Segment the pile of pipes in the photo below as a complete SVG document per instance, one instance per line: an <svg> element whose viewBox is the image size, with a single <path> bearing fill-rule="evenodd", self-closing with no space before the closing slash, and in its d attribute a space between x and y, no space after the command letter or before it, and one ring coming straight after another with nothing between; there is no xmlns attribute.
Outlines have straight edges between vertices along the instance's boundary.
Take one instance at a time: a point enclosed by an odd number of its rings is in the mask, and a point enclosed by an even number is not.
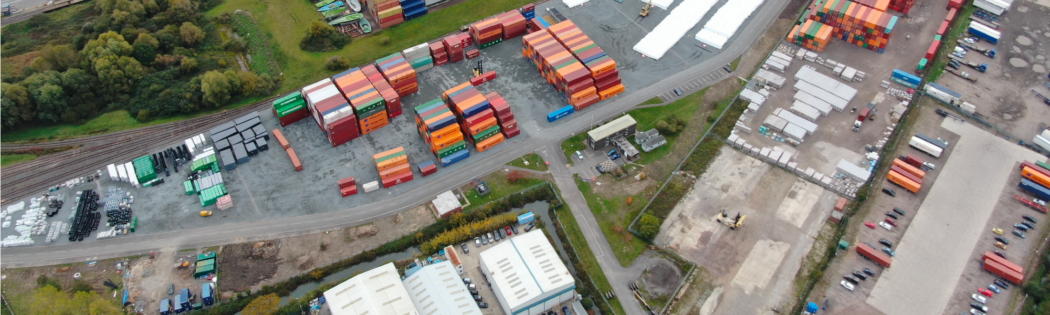
<svg viewBox="0 0 1050 315"><path fill-rule="evenodd" d="M52 222L48 231L45 241L47 243L52 243L58 240L58 237L65 234L69 227L69 223L59 222Z"/></svg>
<svg viewBox="0 0 1050 315"><path fill-rule="evenodd" d="M15 228L18 233L17 235L9 235L0 242L0 246L4 247L25 246L32 245L35 243L31 238L31 227L22 224L24 220L17 220L16 227ZM8 206L1 214L4 218L3 228L8 228L11 224L11 215L17 212L25 210L26 203L23 201L10 206Z"/></svg>
<svg viewBox="0 0 1050 315"><path fill-rule="evenodd" d="M101 213L97 212L99 196L92 190L86 190L78 192L77 205L69 232L69 241L81 241L92 232L96 230L101 219Z"/></svg>
<svg viewBox="0 0 1050 315"><path fill-rule="evenodd" d="M119 224L130 223L132 216L132 210L130 206L133 201L131 194L117 187L109 187L105 198L103 198L100 202L107 217L107 226L113 226Z"/></svg>

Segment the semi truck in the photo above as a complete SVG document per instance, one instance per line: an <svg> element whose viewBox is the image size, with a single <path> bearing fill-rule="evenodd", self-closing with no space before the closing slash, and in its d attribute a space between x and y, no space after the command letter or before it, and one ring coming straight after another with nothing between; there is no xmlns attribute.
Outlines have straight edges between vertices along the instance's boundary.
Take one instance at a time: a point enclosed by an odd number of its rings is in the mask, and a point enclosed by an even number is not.
<svg viewBox="0 0 1050 315"><path fill-rule="evenodd" d="M892 258L885 254L864 243L861 243L856 246L856 251L862 256L869 259L886 268L889 268L892 262Z"/></svg>
<svg viewBox="0 0 1050 315"><path fill-rule="evenodd" d="M1050 177L1030 167L1023 167L1021 171L1021 175L1026 178L1045 187L1050 187Z"/></svg>

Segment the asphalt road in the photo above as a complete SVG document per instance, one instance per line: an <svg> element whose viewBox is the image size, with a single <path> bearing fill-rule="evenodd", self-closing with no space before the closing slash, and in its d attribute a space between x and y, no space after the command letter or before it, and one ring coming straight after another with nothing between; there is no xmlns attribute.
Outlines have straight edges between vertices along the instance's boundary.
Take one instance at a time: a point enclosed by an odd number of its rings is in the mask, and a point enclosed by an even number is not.
<svg viewBox="0 0 1050 315"><path fill-rule="evenodd" d="M126 237L84 243L7 248L3 250L2 266L7 268L38 266L87 261L144 254L157 249L167 247L203 247L316 233L360 225L397 213L431 198L437 194L450 188L460 186L477 177L492 172L511 160L551 144L559 144L563 139L588 127L592 115L578 115L559 125L537 132L533 136L516 142L511 148L501 151L487 159L474 161L471 165L473 172L467 171L447 174L432 184L406 192L393 200L326 213L287 218L270 219L226 225L215 228L204 228ZM728 48L713 58L672 75L639 91L604 102L589 112L595 117L603 119L621 115L634 106L656 96L717 70L745 52L765 31L788 2L787 0L775 0L767 3L741 32ZM694 40L686 37L681 40Z"/></svg>

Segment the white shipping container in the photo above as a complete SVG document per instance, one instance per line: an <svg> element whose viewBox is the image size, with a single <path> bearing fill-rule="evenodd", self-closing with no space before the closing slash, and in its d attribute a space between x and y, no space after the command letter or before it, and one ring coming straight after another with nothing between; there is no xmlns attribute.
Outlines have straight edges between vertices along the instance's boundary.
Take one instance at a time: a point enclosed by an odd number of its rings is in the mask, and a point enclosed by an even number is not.
<svg viewBox="0 0 1050 315"><path fill-rule="evenodd" d="M789 122L775 115L769 115L765 120L762 125L777 132L782 132Z"/></svg>
<svg viewBox="0 0 1050 315"><path fill-rule="evenodd" d="M773 88L781 89L786 82L786 78L770 71L764 69L760 69L756 72L755 76L763 79L769 85L775 87Z"/></svg>
<svg viewBox="0 0 1050 315"><path fill-rule="evenodd" d="M781 58L774 55L770 55L769 59L784 65L786 67L790 66L791 62L790 59Z"/></svg>
<svg viewBox="0 0 1050 315"><path fill-rule="evenodd" d="M110 179L114 181L119 181L120 177L114 164L110 164L106 166L109 174Z"/></svg>
<svg viewBox="0 0 1050 315"><path fill-rule="evenodd" d="M1033 143L1047 151L1050 151L1050 130L1044 130L1040 135L1036 135L1033 139Z"/></svg>
<svg viewBox="0 0 1050 315"><path fill-rule="evenodd" d="M795 100L800 101L818 110L821 114L825 116L830 113L833 108L833 106L827 102L820 99L804 91L799 90L795 93L794 98Z"/></svg>
<svg viewBox="0 0 1050 315"><path fill-rule="evenodd" d="M913 136L909 143L910 146L931 156L939 158L943 151L941 148L917 137Z"/></svg>
<svg viewBox="0 0 1050 315"><path fill-rule="evenodd" d="M795 58L799 60L803 60L805 56L809 51L807 49L801 48L796 52L795 57Z"/></svg>
<svg viewBox="0 0 1050 315"><path fill-rule="evenodd" d="M786 66L777 62L767 59L763 66L765 69L769 69L777 72L784 73L786 70Z"/></svg>
<svg viewBox="0 0 1050 315"><path fill-rule="evenodd" d="M818 129L816 124L801 117L789 111L782 110L776 115L791 123L797 125L807 131L807 135L811 135Z"/></svg>
<svg viewBox="0 0 1050 315"><path fill-rule="evenodd" d="M804 138L807 132L803 128L799 126L794 124L788 123L782 132L787 137L796 141L800 143L804 141Z"/></svg>
<svg viewBox="0 0 1050 315"><path fill-rule="evenodd" d="M771 56L779 58L788 62L788 65L790 65L790 61L792 60L792 57L784 53L777 51L773 51L771 55Z"/></svg>
<svg viewBox="0 0 1050 315"><path fill-rule="evenodd" d="M1010 5L1004 3L1000 1L992 0L974 0L974 6L981 9L993 14L997 15L1001 15L1009 9Z"/></svg>
<svg viewBox="0 0 1050 315"><path fill-rule="evenodd" d="M836 110L842 112L848 105L849 101L841 98L827 91L805 81L797 81L794 86L795 91L803 91L813 96L830 104Z"/></svg>
<svg viewBox="0 0 1050 315"><path fill-rule="evenodd" d="M796 80L806 81L839 97L848 101L852 100L857 95L857 90L834 78L818 72L815 67L807 65L801 68L796 74L794 78Z"/></svg>
<svg viewBox="0 0 1050 315"><path fill-rule="evenodd" d="M847 67L841 72L840 77L848 82L852 82L857 73L857 70L851 67Z"/></svg>
<svg viewBox="0 0 1050 315"><path fill-rule="evenodd" d="M117 164L116 166L120 180L123 181L127 182L128 178L126 170L124 164Z"/></svg>
<svg viewBox="0 0 1050 315"><path fill-rule="evenodd" d="M371 181L373 182L365 183L362 187L364 192L366 193L374 191L379 189L379 182L377 181Z"/></svg>
<svg viewBox="0 0 1050 315"><path fill-rule="evenodd" d="M793 104L789 110L794 113L806 119L811 122L816 122L816 119L821 115L818 110L800 101L796 100Z"/></svg>
<svg viewBox="0 0 1050 315"><path fill-rule="evenodd" d="M743 89L740 94L740 98L746 101L748 101L762 105L766 99L765 97L757 92L753 91L749 89Z"/></svg>

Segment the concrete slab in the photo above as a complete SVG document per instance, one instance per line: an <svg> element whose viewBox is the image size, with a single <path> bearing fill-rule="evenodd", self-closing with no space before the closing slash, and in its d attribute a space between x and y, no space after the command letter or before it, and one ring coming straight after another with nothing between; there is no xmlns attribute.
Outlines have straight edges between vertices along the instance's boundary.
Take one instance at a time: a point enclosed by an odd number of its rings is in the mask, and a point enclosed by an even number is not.
<svg viewBox="0 0 1050 315"><path fill-rule="evenodd" d="M732 285L742 288L745 293L750 295L754 289L763 289L772 277L777 268L770 268L774 266L779 266L787 251L792 246L786 243L767 240L759 240L752 248L748 256L732 281Z"/></svg>
<svg viewBox="0 0 1050 315"><path fill-rule="evenodd" d="M800 228L808 216L821 195L825 189L817 185L800 178L796 181L776 212L777 217Z"/></svg>

